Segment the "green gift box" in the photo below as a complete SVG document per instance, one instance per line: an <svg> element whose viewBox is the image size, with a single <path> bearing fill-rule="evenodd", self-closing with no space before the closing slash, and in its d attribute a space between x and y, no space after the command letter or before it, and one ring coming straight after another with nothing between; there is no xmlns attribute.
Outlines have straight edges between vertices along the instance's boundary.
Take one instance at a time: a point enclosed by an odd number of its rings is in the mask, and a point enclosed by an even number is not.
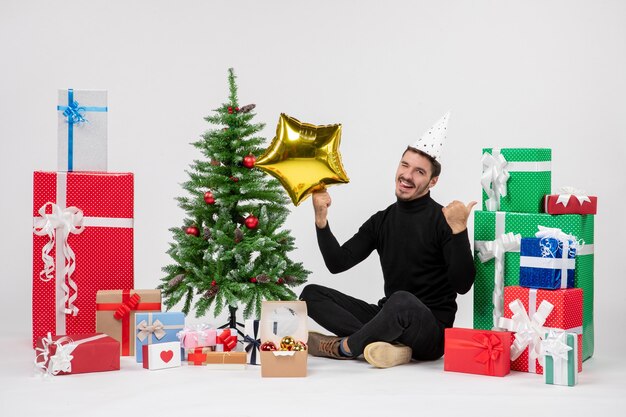
<svg viewBox="0 0 626 417"><path fill-rule="evenodd" d="M583 361L593 356L594 342L593 308L594 290L593 281L594 259L594 215L554 215L538 213L519 213L476 211L474 215L474 240L476 276L474 287L474 329L493 329L497 322L498 308L494 308L494 302L503 307L503 286L519 286L520 264L519 248L506 250L501 256L500 264L496 265L496 258L481 262L479 249L484 249L497 239L505 242L503 250L507 249L506 241L513 237L507 233L518 234L522 237L534 237L539 225L552 228L557 228L582 240L584 243L577 253L575 271L575 287L583 289ZM502 287L496 285L496 273L502 267Z"/></svg>
<svg viewBox="0 0 626 417"><path fill-rule="evenodd" d="M551 148L484 148L482 157L483 167L481 182L483 188L482 195L483 211L496 211L530 213L542 213L542 200L545 195L551 194Z"/></svg>

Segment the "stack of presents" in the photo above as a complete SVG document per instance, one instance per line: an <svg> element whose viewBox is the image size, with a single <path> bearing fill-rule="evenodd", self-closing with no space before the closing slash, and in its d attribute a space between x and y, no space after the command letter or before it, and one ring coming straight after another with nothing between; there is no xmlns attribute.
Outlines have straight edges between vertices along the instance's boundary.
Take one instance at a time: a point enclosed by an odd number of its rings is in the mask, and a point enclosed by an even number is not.
<svg viewBox="0 0 626 417"><path fill-rule="evenodd" d="M161 291L134 289L134 250L133 246L134 186L132 173L107 172L107 91L59 90L58 105L58 170L54 172L35 172L33 190L33 283L32 306L33 342L36 354L35 364L47 375L59 375L120 370L120 356L134 356L138 365L150 369L174 368L186 361L188 365L227 369L245 368L247 363L258 365L263 358L262 376L306 376L307 352L297 348L299 341L306 341L306 307L303 302L269 302L263 305L262 319L246 321L246 334L239 335L237 329L217 329L205 324L185 325L185 315L180 312L162 312Z"/></svg>
<svg viewBox="0 0 626 417"><path fill-rule="evenodd" d="M497 376L508 375L510 370L543 374L545 383L571 386L576 385L583 361L593 356L594 341L593 310L594 216L598 200L572 188L563 188L559 194L551 194L551 149L492 148L483 150L482 164L483 210L474 213L474 242L476 277L474 288L474 329L446 329L444 365L445 370Z"/></svg>

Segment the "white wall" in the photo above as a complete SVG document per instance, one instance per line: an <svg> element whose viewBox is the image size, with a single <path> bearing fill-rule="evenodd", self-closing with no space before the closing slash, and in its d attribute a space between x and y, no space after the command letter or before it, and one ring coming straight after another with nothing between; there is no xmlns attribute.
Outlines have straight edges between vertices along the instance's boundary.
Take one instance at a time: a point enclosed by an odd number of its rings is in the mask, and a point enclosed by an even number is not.
<svg viewBox="0 0 626 417"><path fill-rule="evenodd" d="M443 204L452 199L480 199L480 156L482 146L553 148L553 188L571 184L600 197L599 214L596 219L596 354L616 351L625 334L609 325L625 318L622 308L626 292L622 245L625 180L621 167L625 160L626 102L626 3L619 1L356 1L320 0L313 2L279 1L31 1L3 0L0 4L0 185L3 195L0 207L3 223L0 306L5 322L2 333L30 335L32 171L56 168L56 88L97 88L109 90L109 170L136 173L135 238L136 288L156 287L167 259L168 228L179 224L184 216L174 200L182 191L178 184L186 179L185 168L200 154L189 144L210 127L202 119L227 98L226 70L233 65L239 77L240 103L257 103L257 120L268 123L264 135L271 141L280 111L314 124L343 123L344 129L341 151L351 184L333 187L332 226L340 241L349 238L367 217L393 201L393 174L402 151L447 110L452 111L442 177L432 196ZM374 302L381 296L382 284L376 255L341 276L328 276L315 242L311 205L308 201L293 209L287 225L297 239L297 257L313 272L309 281L327 284ZM471 326L472 292L459 298L458 326Z"/></svg>

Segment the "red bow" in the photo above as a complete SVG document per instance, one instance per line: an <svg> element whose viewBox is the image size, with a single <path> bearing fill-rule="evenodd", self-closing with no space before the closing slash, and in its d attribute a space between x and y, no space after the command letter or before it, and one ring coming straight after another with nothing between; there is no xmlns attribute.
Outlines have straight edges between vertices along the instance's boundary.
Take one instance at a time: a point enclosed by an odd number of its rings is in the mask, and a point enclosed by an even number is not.
<svg viewBox="0 0 626 417"><path fill-rule="evenodd" d="M121 320L130 313L130 311L135 309L139 303L141 298L138 293L134 293L128 300L123 302L114 313L114 318L117 320Z"/></svg>
<svg viewBox="0 0 626 417"><path fill-rule="evenodd" d="M476 334L471 338L480 345L475 347L481 348L480 352L474 356L474 360L480 363L487 365L489 374L493 375L493 365L503 351L502 341L495 335L493 334L479 333L481 334Z"/></svg>
<svg viewBox="0 0 626 417"><path fill-rule="evenodd" d="M231 350L236 347L238 338L236 332L233 336L230 329L223 329L216 339L217 344L223 344L225 352Z"/></svg>

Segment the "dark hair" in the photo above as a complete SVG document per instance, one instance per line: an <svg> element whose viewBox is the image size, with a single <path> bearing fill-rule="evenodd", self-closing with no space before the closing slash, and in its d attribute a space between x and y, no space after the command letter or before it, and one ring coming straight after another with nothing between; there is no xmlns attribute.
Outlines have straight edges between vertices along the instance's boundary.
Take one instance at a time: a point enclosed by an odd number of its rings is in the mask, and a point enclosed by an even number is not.
<svg viewBox="0 0 626 417"><path fill-rule="evenodd" d="M420 155L423 156L430 161L432 169L431 178L437 177L440 175L441 171L441 164L431 156L424 152L420 150L410 146L409 145L405 151L404 150L403 157L407 151L411 151Z"/></svg>

